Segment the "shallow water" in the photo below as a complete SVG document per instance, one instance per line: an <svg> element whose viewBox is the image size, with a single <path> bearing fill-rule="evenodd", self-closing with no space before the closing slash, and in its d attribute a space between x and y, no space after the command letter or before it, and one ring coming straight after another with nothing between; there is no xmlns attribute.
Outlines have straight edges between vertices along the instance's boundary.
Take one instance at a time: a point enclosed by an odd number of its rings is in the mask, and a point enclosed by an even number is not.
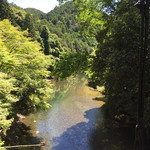
<svg viewBox="0 0 150 150"><path fill-rule="evenodd" d="M22 121L31 128L31 132L33 136L39 138L47 144L41 149L46 150L92 150L91 144L91 140L92 141L91 137L96 127L97 118L100 118L101 112L101 107L104 103L101 101L92 100L97 97L103 97L98 92L86 86L87 82L86 78L78 77L78 78L66 81L66 83L62 82L57 84L57 89L59 89L55 96L55 99L49 103L52 103L52 107L46 112L41 111L35 114L31 114Z"/></svg>
<svg viewBox="0 0 150 150"><path fill-rule="evenodd" d="M43 111L38 112L30 115L24 118L17 126L15 125L8 133L8 138L6 141L6 145L23 145L38 144L43 141L47 144L40 148L19 148L19 150L132 150L134 145L134 126L129 128L124 126L119 128L113 127L112 129L112 121L102 115L102 107L104 102L96 100L104 99L100 93L93 89L87 86L87 81L83 76L79 76L75 78L70 78L64 81L58 82L54 85L56 91L52 98L49 102L52 106L47 112Z"/></svg>

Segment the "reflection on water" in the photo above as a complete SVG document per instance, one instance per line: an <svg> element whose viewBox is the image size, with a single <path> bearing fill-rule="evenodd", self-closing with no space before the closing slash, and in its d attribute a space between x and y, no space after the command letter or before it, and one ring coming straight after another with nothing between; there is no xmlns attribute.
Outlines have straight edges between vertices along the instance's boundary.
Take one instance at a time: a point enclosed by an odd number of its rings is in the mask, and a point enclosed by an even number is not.
<svg viewBox="0 0 150 150"><path fill-rule="evenodd" d="M131 150L133 145L133 130L129 129L109 129L109 130L104 127L103 119L101 111L101 107L104 103L100 101L94 100L97 97L103 97L98 92L86 86L88 80L79 76L76 78L71 78L64 82L64 81L57 83L56 88L55 98L49 102L53 105L52 106L49 111L45 112L41 111L35 114L31 114L26 118L24 119L24 123L31 128L30 133L35 137L41 141L45 141L47 146L40 148L43 150ZM29 143L35 143L34 139L29 139Z"/></svg>

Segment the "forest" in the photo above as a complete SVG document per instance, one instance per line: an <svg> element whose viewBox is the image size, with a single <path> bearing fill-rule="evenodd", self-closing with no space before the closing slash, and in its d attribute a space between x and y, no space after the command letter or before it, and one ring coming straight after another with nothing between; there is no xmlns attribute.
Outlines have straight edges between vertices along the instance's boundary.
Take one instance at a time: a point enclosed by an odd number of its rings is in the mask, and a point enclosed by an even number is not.
<svg viewBox="0 0 150 150"><path fill-rule="evenodd" d="M139 60L141 17L139 10L133 6L138 1L132 0L76 0L72 1L58 0L61 4L47 14L34 8L23 9L15 4L10 4L5 0L0 0L0 146L4 145L7 133L15 119L16 114L19 113L24 115L37 110L41 109L45 110L51 107L46 101L51 98L51 96L54 91L51 79L58 81L63 80L72 75L83 74L87 76L89 86L94 88L103 87L101 92L105 95L104 101L103 112L105 119L111 124L106 124L107 128L111 127L116 128L123 126L135 127L137 123L137 116L139 84ZM146 130L147 139L150 139L150 78L150 74L149 70L150 64L149 38L146 56L144 99L144 126Z"/></svg>

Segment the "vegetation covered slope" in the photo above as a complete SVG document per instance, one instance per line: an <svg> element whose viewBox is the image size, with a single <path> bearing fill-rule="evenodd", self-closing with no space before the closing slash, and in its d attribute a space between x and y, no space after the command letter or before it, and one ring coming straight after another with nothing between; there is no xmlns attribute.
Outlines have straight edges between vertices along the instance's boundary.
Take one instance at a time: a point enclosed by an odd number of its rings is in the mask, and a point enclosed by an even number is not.
<svg viewBox="0 0 150 150"><path fill-rule="evenodd" d="M88 38L82 35L83 36L79 35L79 33L78 32L80 28L80 25L77 20L76 17L78 10L78 8L75 8L75 4L72 2L68 2L58 7L57 7L53 10L48 13L47 16L48 21L52 22L54 26L54 28L50 29L50 31L55 33L63 40L63 44L67 47L69 47L72 51L74 50L80 52L86 51L90 52L93 50L89 47L93 47L97 44L95 39L93 38Z"/></svg>
<svg viewBox="0 0 150 150"><path fill-rule="evenodd" d="M43 12L34 8L27 8L24 10L38 16L40 20L41 19L45 19L46 18L46 14Z"/></svg>
<svg viewBox="0 0 150 150"><path fill-rule="evenodd" d="M68 2L63 5L59 7L54 7L56 8L43 16L43 13L40 11L36 9L31 9L33 8L24 9L28 12L31 12L34 16L34 18L36 18L40 19L40 23L38 24L45 25L49 28L49 29L51 33L56 34L60 39L61 37L61 42L62 46L68 48L72 50L70 51L75 51L79 52L84 51L92 51L92 47L93 47L97 44L95 39L91 38L87 38L84 36L79 35L79 33L78 33L80 25L76 19L77 11L74 6L76 5L72 2ZM40 16L42 15L43 17ZM36 24L37 26L37 23Z"/></svg>

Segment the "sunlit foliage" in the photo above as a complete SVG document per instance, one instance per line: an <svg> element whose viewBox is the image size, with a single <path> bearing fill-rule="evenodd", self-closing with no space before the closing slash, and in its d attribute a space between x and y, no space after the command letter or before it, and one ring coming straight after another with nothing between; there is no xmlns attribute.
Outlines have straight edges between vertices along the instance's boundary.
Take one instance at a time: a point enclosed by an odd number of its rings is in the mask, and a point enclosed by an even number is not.
<svg viewBox="0 0 150 150"><path fill-rule="evenodd" d="M19 112L23 113L25 111L39 107L46 108L50 106L44 101L49 98L52 91L52 87L51 83L46 80L50 73L47 69L51 63L49 57L47 57L39 50L41 49L38 42L34 41L34 42L29 38L27 38L28 31L22 32L18 31L17 27L13 27L8 20L4 20L0 22L0 84L1 82L0 89L0 115L2 119L0 122L0 126L1 134L4 134L11 124L12 120L11 115L15 112ZM6 118L10 115L9 119Z"/></svg>
<svg viewBox="0 0 150 150"><path fill-rule="evenodd" d="M82 73L87 69L88 65L88 57L87 53L64 53L61 57L60 61L58 61L54 69L53 74L56 77L54 78L61 79L65 79L70 76L72 75L76 75Z"/></svg>

